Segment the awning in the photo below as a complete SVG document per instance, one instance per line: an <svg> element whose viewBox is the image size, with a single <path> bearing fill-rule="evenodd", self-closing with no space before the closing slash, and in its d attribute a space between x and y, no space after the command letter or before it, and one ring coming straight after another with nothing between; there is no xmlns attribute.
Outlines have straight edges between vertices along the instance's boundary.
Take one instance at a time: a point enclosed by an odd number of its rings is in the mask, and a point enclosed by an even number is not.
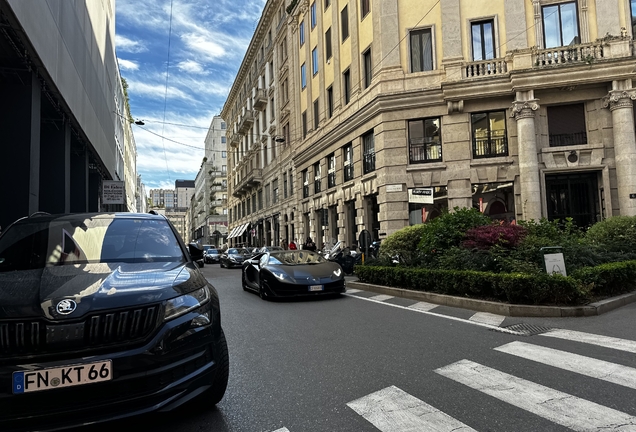
<svg viewBox="0 0 636 432"><path fill-rule="evenodd" d="M227 239L230 239L235 237L235 233L237 232L240 227L240 226L233 228L231 232L228 236Z"/></svg>
<svg viewBox="0 0 636 432"><path fill-rule="evenodd" d="M229 239L241 236L245 231L249 225L249 223L246 223L246 224L235 227L227 238Z"/></svg>
<svg viewBox="0 0 636 432"><path fill-rule="evenodd" d="M250 223L247 223L241 227L240 228L236 235L236 237L241 237L247 228L249 224Z"/></svg>

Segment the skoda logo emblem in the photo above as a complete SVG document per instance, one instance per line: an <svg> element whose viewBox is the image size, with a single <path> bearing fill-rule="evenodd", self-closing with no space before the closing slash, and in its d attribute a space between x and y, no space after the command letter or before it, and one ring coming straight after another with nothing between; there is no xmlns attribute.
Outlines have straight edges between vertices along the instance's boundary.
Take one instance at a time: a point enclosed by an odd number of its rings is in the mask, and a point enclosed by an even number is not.
<svg viewBox="0 0 636 432"><path fill-rule="evenodd" d="M56 309L59 314L66 315L71 314L76 309L77 305L75 301L70 299L66 299L61 301L57 304Z"/></svg>

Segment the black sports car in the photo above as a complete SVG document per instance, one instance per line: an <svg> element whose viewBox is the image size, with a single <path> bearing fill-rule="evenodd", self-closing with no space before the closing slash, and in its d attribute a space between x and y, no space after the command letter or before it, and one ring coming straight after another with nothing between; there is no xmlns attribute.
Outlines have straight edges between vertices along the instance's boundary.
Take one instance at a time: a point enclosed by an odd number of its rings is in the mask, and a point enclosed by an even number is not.
<svg viewBox="0 0 636 432"><path fill-rule="evenodd" d="M195 243L186 247L175 229L164 216L147 214L105 214L40 215L21 219L8 227L0 237L0 431L49 430L82 425L154 411L169 411L197 396L199 401L212 406L222 399L227 385L229 365L227 345L220 321L219 299L216 291L193 262L202 258L202 250Z"/></svg>
<svg viewBox="0 0 636 432"><path fill-rule="evenodd" d="M267 299L271 298L345 293L345 285L344 272L339 264L327 260L315 252L302 250L294 251L275 251L261 253L245 261L242 268L242 285L244 290L251 290L259 294L261 298Z"/></svg>
<svg viewBox="0 0 636 432"><path fill-rule="evenodd" d="M230 248L221 254L219 259L220 267L228 268L237 267L241 267L246 259L251 258L251 253L247 249L237 248Z"/></svg>

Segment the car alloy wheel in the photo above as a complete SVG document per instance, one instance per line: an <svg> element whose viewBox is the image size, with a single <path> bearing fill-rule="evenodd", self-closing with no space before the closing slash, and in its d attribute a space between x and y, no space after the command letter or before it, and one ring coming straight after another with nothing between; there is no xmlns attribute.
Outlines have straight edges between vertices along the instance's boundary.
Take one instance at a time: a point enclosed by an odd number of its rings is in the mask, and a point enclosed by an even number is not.
<svg viewBox="0 0 636 432"><path fill-rule="evenodd" d="M261 282L259 282L259 295L261 299L266 300L267 300L267 296L266 295L263 287L263 283Z"/></svg>

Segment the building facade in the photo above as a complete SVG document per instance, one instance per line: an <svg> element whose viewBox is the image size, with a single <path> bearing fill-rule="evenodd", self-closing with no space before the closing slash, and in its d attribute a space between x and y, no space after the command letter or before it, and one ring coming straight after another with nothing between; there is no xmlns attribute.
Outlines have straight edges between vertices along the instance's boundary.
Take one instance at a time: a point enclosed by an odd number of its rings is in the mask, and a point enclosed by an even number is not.
<svg viewBox="0 0 636 432"><path fill-rule="evenodd" d="M167 208L177 208L177 203L176 192L172 189L150 189L149 193L150 203L150 207Z"/></svg>
<svg viewBox="0 0 636 432"><path fill-rule="evenodd" d="M185 210L189 205L191 199L195 192L195 181L191 180L175 180L175 189L176 201L175 206L176 208Z"/></svg>
<svg viewBox="0 0 636 432"><path fill-rule="evenodd" d="M205 140L205 155L199 171L195 180L195 195L193 199L190 214L193 239L203 244L209 244L219 247L226 243L228 235L227 205L228 201L227 170L227 147L226 122L219 116L214 116L210 124Z"/></svg>
<svg viewBox="0 0 636 432"><path fill-rule="evenodd" d="M125 97L115 53L115 2L95 2L87 0L68 2L29 0L0 0L0 49L3 53L0 60L0 90L5 102L0 110L0 126L3 132L3 143L0 147L0 183L12 186L12 202L0 210L0 226L4 226L18 218L40 211L54 213L100 211L105 209L102 197L102 181L107 180L130 182L126 187L126 196L117 207L123 211L134 208L134 189L127 188L135 182L135 150L125 105Z"/></svg>
<svg viewBox="0 0 636 432"><path fill-rule="evenodd" d="M454 207L474 207L496 219L505 221L573 218L581 227L615 215L636 215L636 145L632 82L634 76L634 0L442 0L438 1L394 0L301 0L290 2L268 1L222 113L228 122L229 156L230 229L246 232L268 245L286 239L312 237L319 246L339 240L351 245L366 230L372 239L381 239L407 225L424 222Z"/></svg>

